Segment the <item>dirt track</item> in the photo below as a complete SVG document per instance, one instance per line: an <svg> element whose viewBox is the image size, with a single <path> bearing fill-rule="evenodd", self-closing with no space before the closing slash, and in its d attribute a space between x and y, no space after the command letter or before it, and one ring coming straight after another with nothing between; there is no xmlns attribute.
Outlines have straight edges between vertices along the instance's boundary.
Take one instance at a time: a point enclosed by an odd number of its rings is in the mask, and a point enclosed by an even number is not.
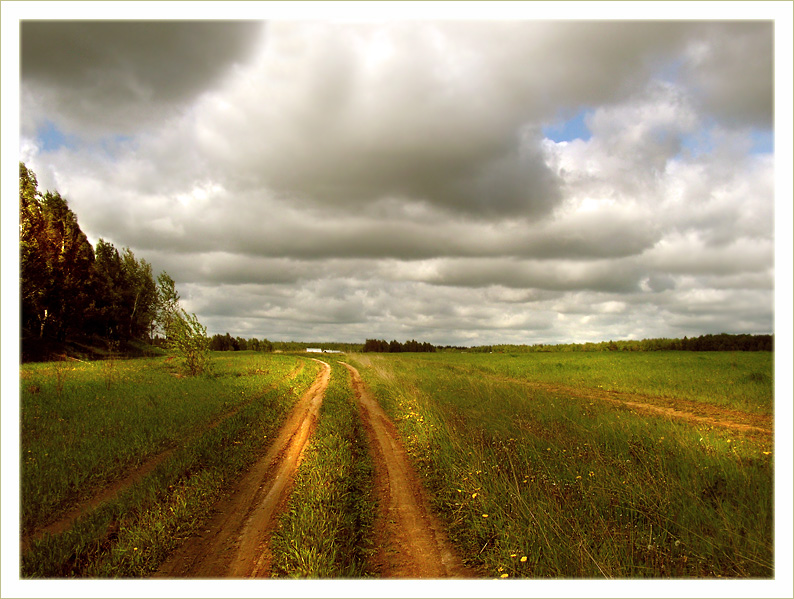
<svg viewBox="0 0 794 599"><path fill-rule="evenodd" d="M55 535L63 532L71 528L78 518L117 496L123 491L141 480L174 453L175 448L171 447L151 457L144 463L121 479L100 490L96 494L75 506L56 520L46 525L36 529L21 537L20 546L20 552L24 553L29 547L31 543L47 534ZM216 427L225 420L235 415L242 406L238 407L220 416L208 425L209 429ZM304 366L302 362L293 371L288 374L286 378L293 379L301 372Z"/></svg>
<svg viewBox="0 0 794 599"><path fill-rule="evenodd" d="M523 385L531 389L538 389L548 392L567 396L608 402L627 409L651 415L690 422L699 425L733 429L751 434L770 435L774 434L774 423L772 415L753 414L716 405L676 398L657 398L620 391L612 391L590 388L570 387L558 384L542 383L530 380L499 375L480 371L477 375L496 381Z"/></svg>
<svg viewBox="0 0 794 599"><path fill-rule="evenodd" d="M348 364L343 363L350 372L354 388L367 434L370 451L374 461L379 506L375 529L377 553L371 568L376 575L386 578L474 578L476 574L466 568L454 552L440 524L431 514L423 487L409 462L394 426L365 386L357 370Z"/></svg>
<svg viewBox="0 0 794 599"><path fill-rule="evenodd" d="M271 557L268 548L269 537L275 523L275 515L287 498L289 486L307 441L316 424L322 400L330 379L330 365L317 359L323 367L316 380L293 409L267 453L246 472L225 499L217 504L214 515L204 528L203 534L191 538L162 565L154 577L163 578L241 578L264 577L269 575Z"/></svg>

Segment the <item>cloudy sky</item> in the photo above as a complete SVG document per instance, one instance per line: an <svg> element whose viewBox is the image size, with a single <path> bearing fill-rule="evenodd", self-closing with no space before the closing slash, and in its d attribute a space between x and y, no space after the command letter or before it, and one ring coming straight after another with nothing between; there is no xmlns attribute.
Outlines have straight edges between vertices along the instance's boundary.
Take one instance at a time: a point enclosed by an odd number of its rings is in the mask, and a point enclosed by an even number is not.
<svg viewBox="0 0 794 599"><path fill-rule="evenodd" d="M21 21L18 157L36 172L41 188L61 192L93 244L100 237L131 250L174 278L184 303L214 333L312 341L416 338L438 344L549 343L690 336L708 333L770 333L775 327L775 130L775 25L774 21L535 20L528 14L460 18L452 12L448 18L274 18L263 21Z"/></svg>

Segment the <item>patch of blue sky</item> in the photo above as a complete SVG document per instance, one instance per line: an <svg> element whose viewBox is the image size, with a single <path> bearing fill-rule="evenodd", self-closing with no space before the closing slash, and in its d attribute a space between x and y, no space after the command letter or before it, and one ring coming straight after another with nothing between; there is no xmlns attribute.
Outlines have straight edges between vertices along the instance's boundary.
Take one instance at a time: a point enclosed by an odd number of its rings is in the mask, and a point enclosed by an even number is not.
<svg viewBox="0 0 794 599"><path fill-rule="evenodd" d="M100 152L107 155L115 155L121 150L130 146L135 138L129 135L115 135L105 136L95 140L87 140L73 134L64 133L56 124L48 120L38 130L36 139L41 150L45 152L53 152L63 148L70 150L85 148Z"/></svg>
<svg viewBox="0 0 794 599"><path fill-rule="evenodd" d="M589 111L582 109L571 118L563 121L559 121L547 126L542 127L542 131L545 137L557 143L565 141L572 141L576 139L587 141L591 138L591 133L585 123L585 119Z"/></svg>
<svg viewBox="0 0 794 599"><path fill-rule="evenodd" d="M696 157L712 153L715 148L714 138L705 130L701 130L696 133L681 137L681 149L680 154L685 154L691 157Z"/></svg>
<svg viewBox="0 0 794 599"><path fill-rule="evenodd" d="M684 153L690 157L696 157L712 153L716 149L715 140L708 129L702 129L696 133L684 136L681 140L681 153ZM749 147L747 151L749 155L770 154L774 152L774 132L770 130L766 130L754 128L747 133L749 137Z"/></svg>
<svg viewBox="0 0 794 599"><path fill-rule="evenodd" d="M750 152L753 154L769 154L774 153L774 131L768 130L753 129L750 134L752 144Z"/></svg>
<svg viewBox="0 0 794 599"><path fill-rule="evenodd" d="M37 132L37 142L41 149L46 152L52 152L64 147L71 149L77 147L78 139L76 136L64 133L56 124L51 121L47 120Z"/></svg>

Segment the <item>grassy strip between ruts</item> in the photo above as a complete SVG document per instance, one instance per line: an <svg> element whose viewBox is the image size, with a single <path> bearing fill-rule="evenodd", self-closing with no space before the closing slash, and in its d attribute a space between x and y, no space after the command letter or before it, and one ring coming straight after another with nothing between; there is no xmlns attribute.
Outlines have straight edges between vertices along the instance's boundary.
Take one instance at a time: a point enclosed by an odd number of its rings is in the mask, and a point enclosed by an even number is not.
<svg viewBox="0 0 794 599"><path fill-rule="evenodd" d="M639 415L608 403L528 389L517 382L484 379L476 370L446 369L442 359L427 360L416 356L361 356L351 357L374 393L398 426L411 458L428 486L435 508L448 523L450 535L465 560L499 578L608 578L733 577L766 578L773 576L772 439Z"/></svg>
<svg viewBox="0 0 794 599"><path fill-rule="evenodd" d="M314 380L319 367L312 361L292 380L282 378L273 388L250 389L244 375L249 371L246 358L241 361L233 360L227 365L230 377L240 382L241 387L229 386L227 400L232 401L232 394L251 393L253 398L245 402L236 413L174 451L170 458L159 465L141 481L78 520L72 528L60 534L34 541L22 558L21 570L24 577L139 577L151 574L181 541L191 535L208 515L211 507L232 480L266 448L289 409Z"/></svg>
<svg viewBox="0 0 794 599"><path fill-rule="evenodd" d="M285 513L281 516L272 540L273 565L271 574L275 577L306 578L357 578L367 576L366 559L372 548L372 530L375 511L373 507L373 465L367 450L365 433L355 401L348 371L335 360L331 358L332 370L330 383L322 403L319 422L305 451Z"/></svg>

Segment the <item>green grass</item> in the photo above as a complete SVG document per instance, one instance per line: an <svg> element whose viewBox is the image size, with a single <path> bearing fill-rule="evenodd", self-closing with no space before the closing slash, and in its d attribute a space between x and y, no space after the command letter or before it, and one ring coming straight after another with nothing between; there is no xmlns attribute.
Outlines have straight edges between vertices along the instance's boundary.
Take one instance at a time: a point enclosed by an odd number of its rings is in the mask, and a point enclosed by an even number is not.
<svg viewBox="0 0 794 599"><path fill-rule="evenodd" d="M420 355L416 358L437 364L442 368L459 368L465 371L479 370L483 373L547 384L563 385L574 388L589 388L638 394L662 398L673 398L729 407L755 414L772 414L773 356L772 352L700 352L661 351L657 352L573 352L518 354L481 354L445 353Z"/></svg>
<svg viewBox="0 0 794 599"><path fill-rule="evenodd" d="M773 574L773 439L640 414L611 403L577 396L581 390L600 389L721 406L751 414L772 415L772 356L764 353L606 353L600 354L418 354L349 356L399 429L411 457L465 562L497 578L672 578L711 577L770 578ZM265 451L290 407L315 378L319 364L293 355L236 352L215 355L212 375L179 379L174 364L163 357L86 363L70 362L23 365L20 370L21 515L24 533L41 527L167 448L174 452L142 480L77 520L71 530L35 541L22 556L22 577L137 577L152 574L167 555L207 519L213 505L248 464ZM372 540L372 468L347 371L330 357L333 369L317 428L306 451L288 507L273 538L274 575L285 577L364 577ZM294 379L287 376L300 362L306 365Z"/></svg>
<svg viewBox="0 0 794 599"><path fill-rule="evenodd" d="M101 577L142 576L152 573L167 554L208 516L210 508L228 485L256 455L262 455L290 407L313 381L319 366L310 361L294 379L286 377L299 363L295 357L281 355L241 354L216 361L213 376L176 379L165 360L132 360L113 364L115 379L108 385L102 380L104 363L83 364L63 376L56 373L60 365L35 365L23 377L22 409L39 429L35 435L23 426L22 452L43 458L22 464L22 511L35 524L34 514L42 519L80 501L171 443L175 452L142 480L79 519L69 531L35 541L21 559L23 577ZM51 476L56 481L46 486L44 497L38 496L36 482ZM116 422L112 440L107 427ZM25 391L25 386L36 385L39 391ZM74 485L86 485L87 491L76 491ZM88 455L75 456L76 450Z"/></svg>
<svg viewBox="0 0 794 599"><path fill-rule="evenodd" d="M357 356L359 370L398 427L414 463L425 480L437 511L446 519L451 537L467 562L494 577L568 578L767 577L773 576L772 439L746 437L677 421L638 415L607 402L577 398L573 393L530 388L518 381L482 375L490 370L519 379L530 379L538 365L536 355L516 357L450 356ZM606 375L593 372L597 363L613 376L626 362L608 364L609 354L592 363L588 355L572 356L556 379L549 371L541 375L545 383L571 386L569 376L579 366L584 374L579 381L597 385ZM679 368L678 357L669 354L671 379L698 379ZM654 393L634 382L629 373L620 378L636 392ZM772 403L771 394L763 401L758 395L753 402L763 410ZM666 391L673 396L694 397L685 384L680 391ZM664 355L652 357L655 371L663 371ZM562 356L544 357L547 368ZM735 355L732 359L741 363L745 356Z"/></svg>
<svg viewBox="0 0 794 599"><path fill-rule="evenodd" d="M281 517L272 540L273 564L272 573L274 577L304 578L358 578L367 576L366 561L372 547L371 535L375 510L372 491L373 464L367 451L365 435L353 394L348 371L337 361L323 357L332 364L331 378L321 406L319 422L305 451L285 513Z"/></svg>

